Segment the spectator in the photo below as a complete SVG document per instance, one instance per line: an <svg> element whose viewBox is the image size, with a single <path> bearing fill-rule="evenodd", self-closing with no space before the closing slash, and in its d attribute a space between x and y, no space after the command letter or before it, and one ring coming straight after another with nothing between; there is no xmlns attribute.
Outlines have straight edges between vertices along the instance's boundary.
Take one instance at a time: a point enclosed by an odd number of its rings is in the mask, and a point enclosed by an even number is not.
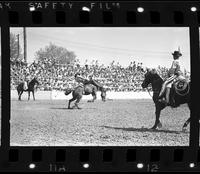
<svg viewBox="0 0 200 174"><path fill-rule="evenodd" d="M79 64L75 64L61 65L48 61L46 58L43 62L41 61L36 62L36 61L29 65L22 62L11 62L11 89L16 89L16 87L19 83L24 81L24 77L27 73L31 76L37 76L40 83L40 90L52 90L56 89L59 90L63 90L70 86L76 86L73 80L74 74L79 71L81 75L85 77L90 73L94 74L94 78L100 83L108 87L108 90L113 91L134 91L132 92L141 91L145 90L140 86L144 79L144 68L142 63L137 63L134 61L130 63L128 67L122 67L118 62L116 65L114 60L109 66L103 64L99 65L98 61L92 63L89 66L86 60L84 67ZM168 69L165 67L158 66L157 71L161 77L165 80L166 76L167 78ZM187 78L191 78L189 72L184 73Z"/></svg>

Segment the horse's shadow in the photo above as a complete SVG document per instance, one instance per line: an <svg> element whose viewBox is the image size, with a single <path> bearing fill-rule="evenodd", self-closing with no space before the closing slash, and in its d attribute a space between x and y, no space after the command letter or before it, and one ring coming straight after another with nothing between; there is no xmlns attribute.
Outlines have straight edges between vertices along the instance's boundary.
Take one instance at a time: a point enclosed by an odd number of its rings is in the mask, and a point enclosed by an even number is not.
<svg viewBox="0 0 200 174"><path fill-rule="evenodd" d="M51 107L50 109L56 110L54 109L58 110L56 109L61 110L70 110L66 107Z"/></svg>
<svg viewBox="0 0 200 174"><path fill-rule="evenodd" d="M78 109L79 108L70 108L70 109L67 107L52 107L49 109L58 110L81 110L82 108ZM84 108L85 109L93 110L97 108Z"/></svg>
<svg viewBox="0 0 200 174"><path fill-rule="evenodd" d="M171 133L176 134L185 133L189 133L187 132L180 131L166 130L157 130L159 129L154 130L149 128L134 128L130 127L126 128L120 127L103 126L99 126L101 127L109 129L121 130L125 131L138 132L143 132L141 133L146 132L153 132L157 133L155 132L162 133Z"/></svg>

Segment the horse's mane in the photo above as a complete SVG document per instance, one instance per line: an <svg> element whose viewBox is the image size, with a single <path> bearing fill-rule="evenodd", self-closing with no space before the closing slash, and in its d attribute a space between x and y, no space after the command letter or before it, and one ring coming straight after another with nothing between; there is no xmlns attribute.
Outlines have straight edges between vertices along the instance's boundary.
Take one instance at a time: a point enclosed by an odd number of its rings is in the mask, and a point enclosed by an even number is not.
<svg viewBox="0 0 200 174"><path fill-rule="evenodd" d="M151 70L150 74L152 79L152 86L153 90L160 90L164 81L159 74L155 71L152 72Z"/></svg>
<svg viewBox="0 0 200 174"><path fill-rule="evenodd" d="M158 80L162 80L163 81L162 77L157 73L154 74L156 79Z"/></svg>

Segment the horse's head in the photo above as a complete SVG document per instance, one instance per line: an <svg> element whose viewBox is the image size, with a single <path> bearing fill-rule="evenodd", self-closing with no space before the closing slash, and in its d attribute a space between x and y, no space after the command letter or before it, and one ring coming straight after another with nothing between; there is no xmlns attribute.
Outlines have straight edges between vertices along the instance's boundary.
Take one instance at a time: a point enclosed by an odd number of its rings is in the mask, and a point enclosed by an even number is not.
<svg viewBox="0 0 200 174"><path fill-rule="evenodd" d="M106 99L106 89L107 88L103 87L101 89L101 95L102 101L104 101L105 103Z"/></svg>
<svg viewBox="0 0 200 174"><path fill-rule="evenodd" d="M65 95L69 95L72 91L70 88L67 88L64 93Z"/></svg>
<svg viewBox="0 0 200 174"><path fill-rule="evenodd" d="M147 69L147 72L146 72L144 80L141 86L143 87L141 88L147 88L149 84L153 84L152 83L155 78L153 77L158 76L156 70L155 69L149 70L151 69Z"/></svg>
<svg viewBox="0 0 200 174"><path fill-rule="evenodd" d="M39 85L39 83L36 77L34 77L32 81L33 83Z"/></svg>

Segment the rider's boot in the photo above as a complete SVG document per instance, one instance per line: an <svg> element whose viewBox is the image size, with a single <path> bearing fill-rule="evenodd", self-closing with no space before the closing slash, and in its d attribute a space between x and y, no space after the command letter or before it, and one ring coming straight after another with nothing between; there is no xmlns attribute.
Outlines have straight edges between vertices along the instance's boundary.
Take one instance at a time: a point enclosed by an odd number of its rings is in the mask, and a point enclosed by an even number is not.
<svg viewBox="0 0 200 174"><path fill-rule="evenodd" d="M161 90L158 97L160 99L162 99L165 91L166 89L166 82L164 82L162 86Z"/></svg>
<svg viewBox="0 0 200 174"><path fill-rule="evenodd" d="M83 90L82 94L85 95L85 87L83 85Z"/></svg>
<svg viewBox="0 0 200 174"><path fill-rule="evenodd" d="M165 98L161 98L163 99L159 99L159 102L163 103L166 107L168 104Z"/></svg>

